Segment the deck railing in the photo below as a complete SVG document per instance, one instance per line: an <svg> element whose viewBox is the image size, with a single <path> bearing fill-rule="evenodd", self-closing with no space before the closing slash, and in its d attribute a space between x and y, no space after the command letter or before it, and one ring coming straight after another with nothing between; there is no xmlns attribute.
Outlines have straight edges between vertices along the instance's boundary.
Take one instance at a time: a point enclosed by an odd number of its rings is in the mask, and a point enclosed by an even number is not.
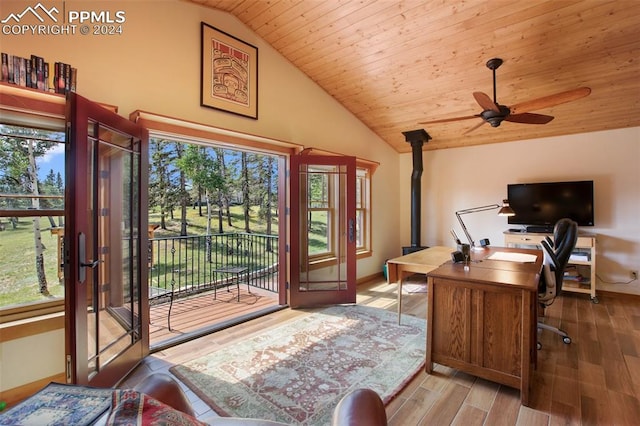
<svg viewBox="0 0 640 426"><path fill-rule="evenodd" d="M210 290L217 286L228 284L226 278L214 273L216 269L232 267L248 267L247 275L250 286L277 293L278 289L277 275L278 271L278 236L247 233L229 233L208 235L159 238L151 238L149 246L149 278L150 298L151 304L166 302L168 298L194 294Z"/></svg>

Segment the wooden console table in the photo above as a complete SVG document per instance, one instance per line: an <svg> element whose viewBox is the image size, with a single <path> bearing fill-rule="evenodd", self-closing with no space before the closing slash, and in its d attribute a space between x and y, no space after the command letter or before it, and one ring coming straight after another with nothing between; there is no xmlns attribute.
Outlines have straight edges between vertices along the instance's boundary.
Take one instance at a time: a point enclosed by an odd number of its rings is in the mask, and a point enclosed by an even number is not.
<svg viewBox="0 0 640 426"><path fill-rule="evenodd" d="M472 251L472 261L467 271L462 264L455 264L449 261L427 273L427 325L426 372L431 373L434 362L455 368L473 375L519 389L523 405L528 406L530 381L536 359L537 291L543 257L541 250L488 247L480 251ZM535 255L535 261L526 263L514 261L488 259L495 253L504 254L515 253Z"/></svg>

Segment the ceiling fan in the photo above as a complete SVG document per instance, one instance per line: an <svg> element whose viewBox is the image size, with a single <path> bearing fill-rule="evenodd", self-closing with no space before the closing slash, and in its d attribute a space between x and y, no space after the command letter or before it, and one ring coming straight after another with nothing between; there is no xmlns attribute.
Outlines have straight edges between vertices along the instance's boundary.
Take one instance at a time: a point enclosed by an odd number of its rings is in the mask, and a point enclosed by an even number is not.
<svg viewBox="0 0 640 426"><path fill-rule="evenodd" d="M478 118L482 118L482 122L465 132L465 134L470 132L478 128L486 122L493 127L498 127L504 121L527 124L545 124L553 120L553 116L531 113L531 111L547 108L564 103L573 101L589 95L591 93L591 89L587 87L583 87L535 99L510 106L501 105L497 102L496 91L496 69L502 65L503 60L499 58L494 58L487 61L486 65L493 73L493 102L487 94L480 92L474 92L473 95L476 101L483 109L482 113L474 115L421 122L419 124L430 124L443 123Z"/></svg>

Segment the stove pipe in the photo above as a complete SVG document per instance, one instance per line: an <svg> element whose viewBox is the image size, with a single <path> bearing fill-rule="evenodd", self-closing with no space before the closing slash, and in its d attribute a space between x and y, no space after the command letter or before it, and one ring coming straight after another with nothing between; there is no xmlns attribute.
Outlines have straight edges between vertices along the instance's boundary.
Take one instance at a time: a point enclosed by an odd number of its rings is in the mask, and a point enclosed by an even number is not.
<svg viewBox="0 0 640 426"><path fill-rule="evenodd" d="M403 255L426 248L420 246L421 220L421 178L423 170L423 165L422 150L423 144L428 142L431 138L424 129L402 132L406 139L411 145L412 149L412 158L411 191L411 247L403 247Z"/></svg>

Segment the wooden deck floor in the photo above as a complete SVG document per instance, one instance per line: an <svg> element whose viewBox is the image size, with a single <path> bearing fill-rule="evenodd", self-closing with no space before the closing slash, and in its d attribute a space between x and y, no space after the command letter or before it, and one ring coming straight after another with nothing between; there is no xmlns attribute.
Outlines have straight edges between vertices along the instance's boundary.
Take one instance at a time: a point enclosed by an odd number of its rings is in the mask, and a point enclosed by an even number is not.
<svg viewBox="0 0 640 426"><path fill-rule="evenodd" d="M182 299L176 299L171 310L170 329L168 318L170 304L168 302L150 306L150 344L152 348L166 341L188 335L199 330L230 322L235 318L246 316L263 310L278 307L278 295L264 290L252 288L250 294L245 286L241 286L239 302L237 289L231 285L228 291L224 289L219 289L215 300L213 291Z"/></svg>

